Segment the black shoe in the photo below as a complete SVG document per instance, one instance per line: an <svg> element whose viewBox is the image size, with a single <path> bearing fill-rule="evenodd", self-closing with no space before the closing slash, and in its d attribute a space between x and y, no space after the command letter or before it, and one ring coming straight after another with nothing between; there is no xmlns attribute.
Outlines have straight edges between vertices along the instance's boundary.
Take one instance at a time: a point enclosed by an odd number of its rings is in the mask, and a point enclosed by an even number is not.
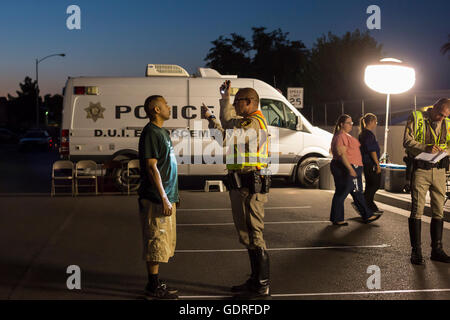
<svg viewBox="0 0 450 320"><path fill-rule="evenodd" d="M270 268L269 257L267 251L262 248L257 248L253 250L254 258L254 276L253 280L248 281L248 286L247 290L242 292L234 297L234 299L245 300L258 299L265 299L270 297L270 291L269 287L270 277Z"/></svg>
<svg viewBox="0 0 450 320"><path fill-rule="evenodd" d="M268 286L263 286L259 288L254 288L248 291L245 291L235 295L233 297L234 300L253 300L260 299L264 300L267 299L271 299L269 286L267 285Z"/></svg>
<svg viewBox="0 0 450 320"><path fill-rule="evenodd" d="M349 225L348 222L342 221L340 222L333 222L333 225L338 226L347 226Z"/></svg>
<svg viewBox="0 0 450 320"><path fill-rule="evenodd" d="M421 247L416 247L412 249L411 256L410 260L412 264L417 265L424 265L425 263L425 262L422 255Z"/></svg>
<svg viewBox="0 0 450 320"><path fill-rule="evenodd" d="M249 279L244 283L240 285L233 286L231 289L231 292L242 292L247 291L251 289L252 284L257 282L256 277L257 279L257 269L258 257L257 250L255 249L248 249L248 252L251 269L251 275Z"/></svg>
<svg viewBox="0 0 450 320"><path fill-rule="evenodd" d="M231 288L231 292L236 292L234 293L250 291L252 287L252 279L248 279L246 282L240 285L232 286Z"/></svg>
<svg viewBox="0 0 450 320"><path fill-rule="evenodd" d="M373 210L373 212L378 214L382 214L385 212L383 210L377 209L375 210Z"/></svg>
<svg viewBox="0 0 450 320"><path fill-rule="evenodd" d="M178 289L174 288L171 287L166 284L165 282L161 281L160 280L161 285L167 286L166 287L167 291L172 294L174 294L178 293Z"/></svg>
<svg viewBox="0 0 450 320"><path fill-rule="evenodd" d="M372 216L367 219L364 220L364 223L368 224L373 222L379 219L379 218L383 215L379 213L374 213Z"/></svg>
<svg viewBox="0 0 450 320"><path fill-rule="evenodd" d="M431 260L447 263L450 263L450 257L444 252L442 243L443 221L442 219L432 219L430 227L431 238L432 240L432 245Z"/></svg>
<svg viewBox="0 0 450 320"><path fill-rule="evenodd" d="M145 299L148 300L177 300L178 298L179 297L175 294L170 292L169 291L164 283L161 283L156 289L152 290L151 289L146 287L145 292Z"/></svg>
<svg viewBox="0 0 450 320"><path fill-rule="evenodd" d="M421 220L419 219L409 218L408 221L409 227L410 241L412 249L411 256L410 260L412 264L417 265L423 265L426 263L425 262L422 255L421 244Z"/></svg>
<svg viewBox="0 0 450 320"><path fill-rule="evenodd" d="M443 251L442 246L440 247L436 247L432 249L431 256L431 260L447 263L450 263L450 257Z"/></svg>
<svg viewBox="0 0 450 320"><path fill-rule="evenodd" d="M165 287L169 293L174 294L178 293L178 289L170 287L162 280L159 279L158 281L160 285L165 286ZM146 291L151 291L151 288L149 283L147 283L145 290Z"/></svg>

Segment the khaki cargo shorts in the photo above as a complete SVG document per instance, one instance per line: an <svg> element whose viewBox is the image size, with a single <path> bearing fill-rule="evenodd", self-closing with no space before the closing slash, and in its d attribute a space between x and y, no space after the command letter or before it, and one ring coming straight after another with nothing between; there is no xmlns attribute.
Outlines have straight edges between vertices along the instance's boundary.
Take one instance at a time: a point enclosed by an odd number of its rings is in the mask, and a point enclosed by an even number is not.
<svg viewBox="0 0 450 320"><path fill-rule="evenodd" d="M150 262L154 262L167 263L169 259L174 255L176 244L176 203L172 204L172 216L166 216L162 214L162 204L154 203L146 199L138 199L143 238L143 260Z"/></svg>

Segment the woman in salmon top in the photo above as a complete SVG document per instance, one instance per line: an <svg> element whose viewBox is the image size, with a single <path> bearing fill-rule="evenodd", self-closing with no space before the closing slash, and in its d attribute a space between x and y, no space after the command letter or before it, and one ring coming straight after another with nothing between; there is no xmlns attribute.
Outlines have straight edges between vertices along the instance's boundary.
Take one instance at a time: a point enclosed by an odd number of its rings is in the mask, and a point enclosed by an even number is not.
<svg viewBox="0 0 450 320"><path fill-rule="evenodd" d="M365 223L370 223L380 218L381 214L374 214L372 210L367 206L362 191L362 175L363 167L362 158L360 150L360 142L349 134L352 130L353 126L352 118L348 115L344 114L339 117L334 130L334 135L331 144L331 148L333 159L330 164L332 174L334 178L336 190L333 197L330 218L331 221L334 225L343 226L349 225L344 220L344 202L350 192L354 200L355 205L362 218Z"/></svg>

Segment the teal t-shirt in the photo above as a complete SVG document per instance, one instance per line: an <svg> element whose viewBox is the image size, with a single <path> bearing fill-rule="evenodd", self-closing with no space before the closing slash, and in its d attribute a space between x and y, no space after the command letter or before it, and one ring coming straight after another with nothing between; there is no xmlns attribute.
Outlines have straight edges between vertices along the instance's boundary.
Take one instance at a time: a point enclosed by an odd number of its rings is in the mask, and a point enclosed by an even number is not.
<svg viewBox="0 0 450 320"><path fill-rule="evenodd" d="M157 126L150 122L144 127L139 140L139 155L141 171L140 186L138 192L140 198L144 198L156 203L161 203L161 198L157 189L148 175L148 171L146 165L146 159L157 159L157 167L160 173L163 187L170 202L175 203L179 201L178 188L177 163L169 133L166 129Z"/></svg>

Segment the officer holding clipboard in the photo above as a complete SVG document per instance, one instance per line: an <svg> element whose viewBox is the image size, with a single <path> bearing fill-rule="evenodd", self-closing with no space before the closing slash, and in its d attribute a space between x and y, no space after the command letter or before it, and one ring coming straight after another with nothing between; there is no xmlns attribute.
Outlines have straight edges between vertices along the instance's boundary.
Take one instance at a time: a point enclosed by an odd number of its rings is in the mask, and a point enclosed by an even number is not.
<svg viewBox="0 0 450 320"><path fill-rule="evenodd" d="M406 150L408 161L412 165L411 180L411 190L412 204L411 215L409 219L409 228L410 240L412 248L411 259L411 264L424 265L421 247L421 218L424 210L426 194L430 190L432 215L430 230L432 243L431 260L450 263L450 257L444 252L442 243L443 221L443 209L446 193L446 172L449 166L450 142L450 119L446 118L450 115L450 99L444 98L437 101L431 108L424 112L420 111L413 112L409 118L405 128L403 144ZM445 151L441 160L433 159L441 151Z"/></svg>

